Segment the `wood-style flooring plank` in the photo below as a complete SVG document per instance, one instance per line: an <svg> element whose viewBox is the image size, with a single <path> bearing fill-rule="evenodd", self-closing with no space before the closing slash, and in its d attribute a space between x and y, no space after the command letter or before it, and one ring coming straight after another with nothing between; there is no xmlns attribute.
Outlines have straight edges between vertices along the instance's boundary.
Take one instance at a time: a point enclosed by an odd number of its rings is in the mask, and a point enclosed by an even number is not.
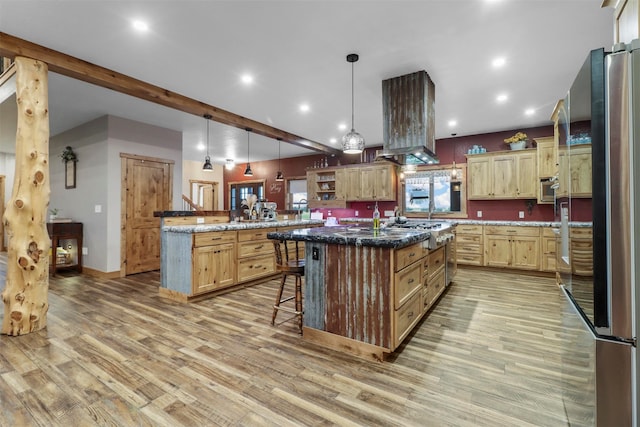
<svg viewBox="0 0 640 427"><path fill-rule="evenodd" d="M568 426L567 413L572 414L572 426L594 426L593 341L551 278L516 273L460 268L454 284L385 363L364 360L303 341L293 321L269 325L278 282L274 280L187 305L158 296L159 272L142 273L121 279L103 279L63 272L50 280L50 305L47 330L19 337L0 336L0 425L41 426L295 426L307 425L428 426ZM5 264L5 254L0 254L0 278Z"/></svg>

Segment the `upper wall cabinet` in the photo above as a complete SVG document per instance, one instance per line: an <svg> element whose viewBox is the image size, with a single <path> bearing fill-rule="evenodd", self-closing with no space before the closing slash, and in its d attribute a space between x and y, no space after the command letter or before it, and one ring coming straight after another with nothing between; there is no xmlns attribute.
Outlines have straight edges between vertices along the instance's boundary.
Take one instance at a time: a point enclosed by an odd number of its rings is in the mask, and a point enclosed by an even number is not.
<svg viewBox="0 0 640 427"><path fill-rule="evenodd" d="M570 194L572 198L592 198L592 157L590 144L584 144L582 145L560 146L558 153L560 167L559 188L556 195L566 197Z"/></svg>
<svg viewBox="0 0 640 427"><path fill-rule="evenodd" d="M554 136L538 138L535 139L537 146L537 169L538 167L537 175L539 179L546 179L552 177L556 174L557 166L557 153Z"/></svg>
<svg viewBox="0 0 640 427"><path fill-rule="evenodd" d="M512 152L501 152L471 155L467 159L467 181L468 199L472 200L491 199L511 199L515 198L528 199L537 199L537 165L536 150L529 149Z"/></svg>
<svg viewBox="0 0 640 427"><path fill-rule="evenodd" d="M363 166L351 167L341 167L318 169L307 172L307 194L310 208L339 208L346 207L346 203L350 201L396 201L396 174L394 164L382 163Z"/></svg>

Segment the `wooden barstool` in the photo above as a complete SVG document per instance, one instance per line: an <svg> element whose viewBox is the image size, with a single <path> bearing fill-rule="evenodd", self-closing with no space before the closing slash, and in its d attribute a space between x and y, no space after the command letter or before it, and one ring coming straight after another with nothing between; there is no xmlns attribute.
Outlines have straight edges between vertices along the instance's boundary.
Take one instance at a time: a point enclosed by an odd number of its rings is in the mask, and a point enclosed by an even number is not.
<svg viewBox="0 0 640 427"><path fill-rule="evenodd" d="M302 297L302 280L305 270L305 259L300 259L298 247L298 241L295 241L295 259L291 259L287 245L287 240L273 240L276 259L276 270L281 272L281 280L273 310L272 320L271 324L274 325L278 311L282 310L296 315L292 319L298 318L299 333L302 334L302 318L303 314ZM295 276L295 284L294 295L283 298L284 289L286 282L288 276ZM281 306L281 304L293 300L294 302L294 308Z"/></svg>

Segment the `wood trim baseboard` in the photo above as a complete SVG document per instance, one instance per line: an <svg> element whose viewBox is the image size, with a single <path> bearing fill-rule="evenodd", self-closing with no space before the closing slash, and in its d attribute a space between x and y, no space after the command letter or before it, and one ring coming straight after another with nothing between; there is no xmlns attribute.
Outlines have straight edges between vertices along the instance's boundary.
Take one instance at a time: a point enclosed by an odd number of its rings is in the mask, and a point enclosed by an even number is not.
<svg viewBox="0 0 640 427"><path fill-rule="evenodd" d="M383 362L386 354L390 351L384 348L320 330L304 326L303 329L303 339L310 342L338 351L350 354L370 361Z"/></svg>
<svg viewBox="0 0 640 427"><path fill-rule="evenodd" d="M104 272L99 270L93 269L89 267L83 266L82 273L92 277L103 279L114 279L122 277L120 271Z"/></svg>

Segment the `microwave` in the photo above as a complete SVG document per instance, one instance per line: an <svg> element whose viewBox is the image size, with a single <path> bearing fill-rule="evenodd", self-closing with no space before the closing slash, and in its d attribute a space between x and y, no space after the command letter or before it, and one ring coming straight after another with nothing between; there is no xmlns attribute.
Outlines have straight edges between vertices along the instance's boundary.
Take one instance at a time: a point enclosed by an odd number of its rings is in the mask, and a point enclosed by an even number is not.
<svg viewBox="0 0 640 427"><path fill-rule="evenodd" d="M540 182L540 202L546 202L553 203L555 196L555 188L557 188L553 179L542 179Z"/></svg>

